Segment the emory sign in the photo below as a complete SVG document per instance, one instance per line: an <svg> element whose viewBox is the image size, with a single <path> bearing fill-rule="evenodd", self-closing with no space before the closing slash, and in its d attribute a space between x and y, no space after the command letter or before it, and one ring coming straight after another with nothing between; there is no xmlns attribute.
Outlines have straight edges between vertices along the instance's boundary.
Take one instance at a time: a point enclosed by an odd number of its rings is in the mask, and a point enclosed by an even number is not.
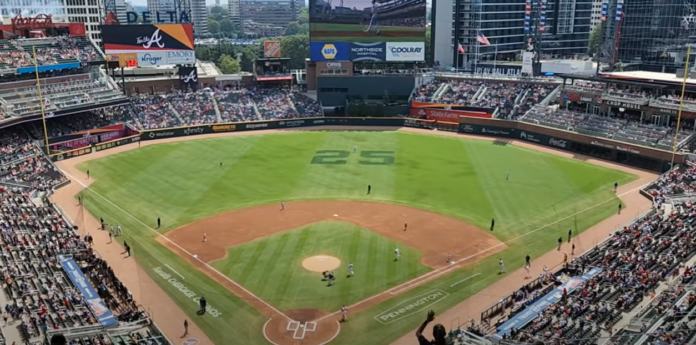
<svg viewBox="0 0 696 345"><path fill-rule="evenodd" d="M126 12L128 24L136 24L141 18L143 24L160 23L190 23L190 17L188 12L184 11L178 13L175 11L164 11L162 12L158 11L154 12L146 11L141 13L133 12Z"/></svg>

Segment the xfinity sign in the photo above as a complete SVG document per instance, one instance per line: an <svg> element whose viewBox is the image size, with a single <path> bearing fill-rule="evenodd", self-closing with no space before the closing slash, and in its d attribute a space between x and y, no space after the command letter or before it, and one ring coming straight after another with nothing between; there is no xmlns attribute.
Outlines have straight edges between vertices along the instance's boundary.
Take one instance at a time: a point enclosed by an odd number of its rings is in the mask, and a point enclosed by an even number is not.
<svg viewBox="0 0 696 345"><path fill-rule="evenodd" d="M425 61L425 46L424 42L386 42L386 61Z"/></svg>

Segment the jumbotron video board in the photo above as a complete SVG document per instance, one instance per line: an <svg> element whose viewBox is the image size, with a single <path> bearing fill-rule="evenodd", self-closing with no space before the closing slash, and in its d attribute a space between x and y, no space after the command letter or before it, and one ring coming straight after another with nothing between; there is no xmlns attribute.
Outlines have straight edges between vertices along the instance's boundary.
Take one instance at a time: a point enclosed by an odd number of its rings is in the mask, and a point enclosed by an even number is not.
<svg viewBox="0 0 696 345"><path fill-rule="evenodd" d="M426 0L310 0L309 14L310 26L310 56L312 61L370 61L415 62L425 60Z"/></svg>

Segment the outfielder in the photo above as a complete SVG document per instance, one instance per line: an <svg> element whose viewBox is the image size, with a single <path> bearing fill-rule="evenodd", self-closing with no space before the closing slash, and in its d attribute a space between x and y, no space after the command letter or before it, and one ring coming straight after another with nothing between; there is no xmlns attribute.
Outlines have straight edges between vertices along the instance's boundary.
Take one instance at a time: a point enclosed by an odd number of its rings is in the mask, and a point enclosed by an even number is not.
<svg viewBox="0 0 696 345"><path fill-rule="evenodd" d="M399 261L398 260L400 256L400 251L397 247L395 250L395 261Z"/></svg>
<svg viewBox="0 0 696 345"><path fill-rule="evenodd" d="M349 272L348 277L353 277L354 275L354 266L351 261L348 266Z"/></svg>

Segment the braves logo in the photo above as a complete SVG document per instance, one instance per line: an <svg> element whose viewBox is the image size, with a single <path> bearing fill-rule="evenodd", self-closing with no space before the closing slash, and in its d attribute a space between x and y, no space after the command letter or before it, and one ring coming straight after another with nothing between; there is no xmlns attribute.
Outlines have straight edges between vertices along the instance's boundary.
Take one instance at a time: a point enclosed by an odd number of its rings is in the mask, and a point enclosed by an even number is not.
<svg viewBox="0 0 696 345"><path fill-rule="evenodd" d="M138 43L143 43L143 48L148 49L154 44L155 44L160 48L164 48L165 46L164 42L161 42L162 38L160 34L160 29L157 29L149 39L146 38L148 37L138 38Z"/></svg>
<svg viewBox="0 0 696 345"><path fill-rule="evenodd" d="M181 80L185 83L191 83L189 82L197 83L197 79L196 72L195 70L191 70L191 72L187 75L183 75L181 76Z"/></svg>

